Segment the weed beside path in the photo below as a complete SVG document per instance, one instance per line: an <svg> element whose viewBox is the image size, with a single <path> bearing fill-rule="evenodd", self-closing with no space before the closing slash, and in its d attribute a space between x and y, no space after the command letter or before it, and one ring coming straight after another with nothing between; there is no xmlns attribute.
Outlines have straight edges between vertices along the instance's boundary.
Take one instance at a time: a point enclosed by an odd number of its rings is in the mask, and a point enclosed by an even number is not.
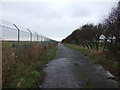
<svg viewBox="0 0 120 90"><path fill-rule="evenodd" d="M3 72L2 70L3 76L3 88L36 88L39 82L40 84L43 80L45 75L44 74L42 71L43 66L51 60L54 59L56 52L56 46L55 44L51 44L43 46L37 43L34 43L34 44L26 46L26 44L24 49L21 45L20 49L16 50L16 48L9 47L5 48L2 49L4 49L3 52L2 61L3 59Z"/></svg>

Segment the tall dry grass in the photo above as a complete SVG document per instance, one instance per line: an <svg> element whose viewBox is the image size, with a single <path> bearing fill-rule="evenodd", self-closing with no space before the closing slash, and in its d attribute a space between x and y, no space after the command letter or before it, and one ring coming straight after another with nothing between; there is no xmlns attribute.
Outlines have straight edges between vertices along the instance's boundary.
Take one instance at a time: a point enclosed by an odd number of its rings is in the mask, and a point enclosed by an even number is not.
<svg viewBox="0 0 120 90"><path fill-rule="evenodd" d="M13 74L14 70L15 70L14 65L15 63L16 65L15 54L15 48L8 47L7 49L6 47L6 49L2 51L2 82L4 85L5 81L7 81L10 75Z"/></svg>
<svg viewBox="0 0 120 90"><path fill-rule="evenodd" d="M38 43L34 43L30 45L25 45L21 46L16 49L16 60L19 62L30 62L34 60L34 61L37 60L37 59L41 54L43 51L43 47Z"/></svg>
<svg viewBox="0 0 120 90"><path fill-rule="evenodd" d="M35 42L32 43L19 45L15 44L17 45L5 45L5 48L3 49L2 54L2 76L3 74L2 79L3 88L4 87L6 87L6 83L8 83L8 82L12 75L13 77L15 73L16 74L21 76L21 77L26 75L27 73L30 69L31 68L31 69L33 68L28 65L31 64L33 64L39 60L41 55L47 51L47 49L54 45L55 44L50 44L44 45L44 46L39 43ZM5 42L3 43L5 44ZM12 47L13 46L15 47Z"/></svg>

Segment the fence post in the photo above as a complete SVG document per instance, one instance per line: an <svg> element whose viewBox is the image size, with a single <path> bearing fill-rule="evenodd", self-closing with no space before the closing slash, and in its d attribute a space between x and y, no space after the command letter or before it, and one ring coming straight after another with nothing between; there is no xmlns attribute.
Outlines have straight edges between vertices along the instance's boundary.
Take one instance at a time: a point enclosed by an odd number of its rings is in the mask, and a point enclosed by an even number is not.
<svg viewBox="0 0 120 90"><path fill-rule="evenodd" d="M38 34L35 32L37 36L37 42L38 40Z"/></svg>
<svg viewBox="0 0 120 90"><path fill-rule="evenodd" d="M40 42L42 42L42 36L40 34Z"/></svg>
<svg viewBox="0 0 120 90"><path fill-rule="evenodd" d="M44 42L44 35L43 37L43 44Z"/></svg>
<svg viewBox="0 0 120 90"><path fill-rule="evenodd" d="M27 29L30 33L30 40L32 43L32 32L28 29Z"/></svg>
<svg viewBox="0 0 120 90"><path fill-rule="evenodd" d="M37 42L38 40L39 35L37 33Z"/></svg>
<svg viewBox="0 0 120 90"><path fill-rule="evenodd" d="M41 42L43 45L43 36L41 34Z"/></svg>
<svg viewBox="0 0 120 90"><path fill-rule="evenodd" d="M13 25L17 28L18 32L18 44L20 40L20 30L14 23Z"/></svg>

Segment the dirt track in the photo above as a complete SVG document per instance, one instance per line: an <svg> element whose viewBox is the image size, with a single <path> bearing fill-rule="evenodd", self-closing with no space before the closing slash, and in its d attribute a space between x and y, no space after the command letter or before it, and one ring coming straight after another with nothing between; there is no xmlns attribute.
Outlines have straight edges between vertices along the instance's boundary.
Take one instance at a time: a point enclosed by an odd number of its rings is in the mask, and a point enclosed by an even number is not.
<svg viewBox="0 0 120 90"><path fill-rule="evenodd" d="M58 45L58 49L56 53L56 58L50 62L45 66L48 66L44 68L45 74L46 72L46 77L44 81L41 86L43 88L117 88L117 83L111 80L107 79L107 77L106 70L105 70L99 65L95 64L87 59L87 58L83 56L78 52L69 48L64 46L65 45L59 44Z"/></svg>

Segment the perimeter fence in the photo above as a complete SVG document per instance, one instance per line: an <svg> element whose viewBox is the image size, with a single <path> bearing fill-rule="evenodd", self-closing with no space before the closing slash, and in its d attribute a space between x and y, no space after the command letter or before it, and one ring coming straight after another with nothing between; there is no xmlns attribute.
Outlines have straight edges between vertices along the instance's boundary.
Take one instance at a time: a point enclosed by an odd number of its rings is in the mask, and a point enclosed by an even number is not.
<svg viewBox="0 0 120 90"><path fill-rule="evenodd" d="M34 32L27 28L25 28L19 25L7 22L8 21L2 21L2 23L0 23L0 47L2 41L2 47L0 49L0 53L2 53L2 62L1 60L2 66L2 85L3 83L2 87L6 87L7 84L5 83L8 83L12 76L13 76L17 74L16 73L20 73L16 75L18 75L19 76L22 78L25 74L24 72L19 72L19 70L21 70L23 71L22 67L30 69L28 66L28 64L33 65L38 63L36 62L43 63L42 58L41 60L42 55L44 55L46 54L48 50L50 50L56 46L57 42L57 41L51 39L46 37L46 36L39 34L36 32ZM33 68L38 68L34 66ZM45 57L48 58L50 57ZM46 61L45 59L44 62ZM19 84L19 81L18 82Z"/></svg>
<svg viewBox="0 0 120 90"><path fill-rule="evenodd" d="M46 37L46 36L39 34L36 32L34 32L27 28L25 28L19 25L14 24L7 22L7 24L4 20L2 24L0 24L0 28L2 29L2 37L0 39L3 41L17 41L19 43L21 41L27 41L34 42L35 41L43 43L50 42L56 42L56 41Z"/></svg>

